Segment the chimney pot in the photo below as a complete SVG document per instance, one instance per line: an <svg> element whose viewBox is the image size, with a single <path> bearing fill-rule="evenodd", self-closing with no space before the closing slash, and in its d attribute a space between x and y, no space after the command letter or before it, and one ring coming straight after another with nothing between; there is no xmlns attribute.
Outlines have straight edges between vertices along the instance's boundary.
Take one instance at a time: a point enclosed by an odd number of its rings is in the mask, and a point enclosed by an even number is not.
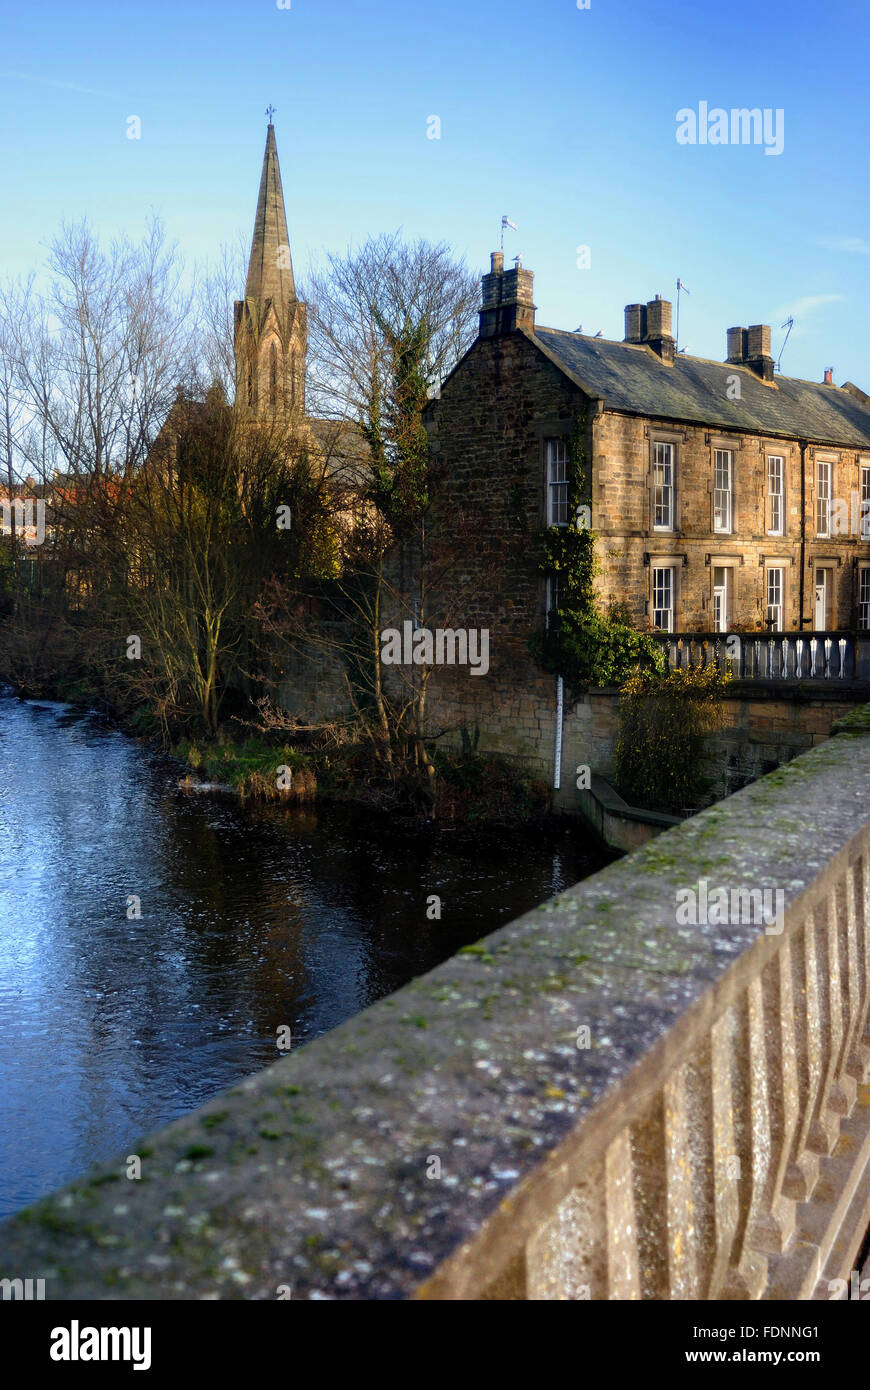
<svg viewBox="0 0 870 1390"><path fill-rule="evenodd" d="M491 273L496 274L503 272L504 258L503 252L495 251L491 253Z"/></svg>
<svg viewBox="0 0 870 1390"><path fill-rule="evenodd" d="M747 331L745 327L736 326L727 329L727 362L736 364L745 362L747 354Z"/></svg>
<svg viewBox="0 0 870 1390"><path fill-rule="evenodd" d="M625 342L641 344L644 340L646 332L646 305L639 303L625 305Z"/></svg>

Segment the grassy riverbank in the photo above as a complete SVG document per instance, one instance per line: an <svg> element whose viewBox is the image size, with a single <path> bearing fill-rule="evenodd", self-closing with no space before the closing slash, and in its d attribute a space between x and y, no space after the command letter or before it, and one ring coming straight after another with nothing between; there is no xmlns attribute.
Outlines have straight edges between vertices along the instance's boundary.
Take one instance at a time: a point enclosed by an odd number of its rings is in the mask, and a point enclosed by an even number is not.
<svg viewBox="0 0 870 1390"><path fill-rule="evenodd" d="M549 793L546 784L515 767L507 760L478 753L440 750L435 754L434 805L425 817L415 784L389 781L377 766L367 745L350 741L336 746L301 748L254 737L235 739L225 734L215 742L180 740L169 751L185 768L184 784L193 790L199 786L236 792L243 800L300 802L339 801L447 823L517 825L540 818L549 811Z"/></svg>
<svg viewBox="0 0 870 1390"><path fill-rule="evenodd" d="M187 782L191 788L204 784L235 791L241 799L268 800L290 799L297 802L314 800L317 790L317 778L311 759L288 745L274 746L254 737L237 742L208 743L198 740L178 742L171 749L171 754L188 769Z"/></svg>
<svg viewBox="0 0 870 1390"><path fill-rule="evenodd" d="M239 709L225 720L214 739L178 736L167 748L156 713L146 702L131 708L112 699L108 690L79 669L31 683L18 683L17 692L22 698L59 700L98 712L129 734L166 751L179 763L179 783L190 790L223 790L247 801L285 803L341 802L385 812L409 822L429 822L468 826L517 827L541 821L550 811L549 785L511 760L479 752L467 738L459 749L436 746L431 758L435 777L424 785L419 778L387 775L369 740L357 737L353 730L329 728L297 736L263 734L251 726Z"/></svg>

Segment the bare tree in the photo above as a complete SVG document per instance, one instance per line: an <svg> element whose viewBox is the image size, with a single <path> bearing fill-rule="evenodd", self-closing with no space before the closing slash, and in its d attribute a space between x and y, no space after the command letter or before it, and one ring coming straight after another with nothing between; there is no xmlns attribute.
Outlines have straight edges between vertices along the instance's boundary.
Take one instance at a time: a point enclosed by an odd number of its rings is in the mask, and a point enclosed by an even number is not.
<svg viewBox="0 0 870 1390"><path fill-rule="evenodd" d="M344 535L340 578L319 592L311 615L273 584L260 607L261 618L274 635L303 649L306 643L344 664L350 701L389 778L420 778L431 787L434 769L426 748L426 691L431 671L421 665L399 672L389 682L380 656L383 627L407 617L424 624L431 595L437 591L440 611L448 614L455 596L455 546L430 544L426 535L429 469L428 446L421 415L427 402L473 340L477 315L478 281L444 244L406 243L396 234L372 239L343 257L330 256L326 270L313 276L307 289L313 335L308 397L322 412L354 423L359 441L358 483L362 504ZM457 536L464 523L456 517Z"/></svg>
<svg viewBox="0 0 870 1390"><path fill-rule="evenodd" d="M157 446L131 483L119 511L120 538L116 587L124 592L123 611L129 634L140 638L141 650L134 662L121 664L121 680L158 713L166 737L185 724L213 737L217 731L222 701L230 685L244 676L251 651L252 611L265 579L277 572L290 587L329 563L328 519L307 434L295 415L252 424L243 411L227 404L219 387L214 385L203 399L177 401Z"/></svg>
<svg viewBox="0 0 870 1390"><path fill-rule="evenodd" d="M175 248L167 245L161 224L154 219L138 244L123 236L104 249L85 222L64 227L49 249L47 289L40 291L34 278L0 295L2 369L8 411L4 423L4 467L8 477L29 475L46 510L49 536L29 564L28 611L4 627L3 667L26 688L36 689L74 659L72 650L78 641L83 665L96 631L72 630L69 620L83 598L90 600L117 568L117 508L125 493L119 482L133 477L150 453L182 378L189 372L192 323L190 293L182 287L183 268Z"/></svg>
<svg viewBox="0 0 870 1390"><path fill-rule="evenodd" d="M362 427L369 427L377 414L391 375L393 353L388 338L415 324L427 324L424 356L428 390L436 391L473 341L476 332L479 280L461 261L456 261L446 243L404 242L398 232L368 239L359 249L349 248L345 255L328 255L325 268L313 271L306 285L311 330L310 341L309 393L312 407L324 415L352 420Z"/></svg>
<svg viewBox="0 0 870 1390"><path fill-rule="evenodd" d="M36 435L44 452L26 461L48 481L58 472L79 477L112 473L128 475L143 463L168 412L178 386L190 372L192 342L191 295L182 288L183 268L175 248L167 246L162 225L155 219L138 245L122 236L104 251L86 222L64 227L51 246L48 266L53 278L46 294L39 296L31 283L18 323L12 326L14 355L21 394L40 429Z"/></svg>
<svg viewBox="0 0 870 1390"><path fill-rule="evenodd" d="M245 284L247 256L245 244L241 236L234 244L222 246L216 260L207 264L200 278L197 289L198 333L200 371L209 382L219 384L228 402L234 401L236 384L236 368L233 305L238 296L239 286Z"/></svg>
<svg viewBox="0 0 870 1390"><path fill-rule="evenodd" d="M13 504L18 495L24 459L23 439L26 420L25 403L21 393L14 348L13 325L21 319L28 289L19 285L9 285L0 290L0 468L3 472L0 487L9 508L9 543L3 550L5 588L8 584L8 602L13 617L19 610L21 589L21 560L25 538L19 534L18 523L20 514Z"/></svg>

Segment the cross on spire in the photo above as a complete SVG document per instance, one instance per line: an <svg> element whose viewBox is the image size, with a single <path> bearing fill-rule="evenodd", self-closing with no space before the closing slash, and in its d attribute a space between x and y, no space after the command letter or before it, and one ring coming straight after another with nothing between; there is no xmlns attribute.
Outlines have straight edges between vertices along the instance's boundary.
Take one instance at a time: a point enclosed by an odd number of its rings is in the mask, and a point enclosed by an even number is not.
<svg viewBox="0 0 870 1390"><path fill-rule="evenodd" d="M272 118L275 113L275 108L270 104L266 110L266 114L270 125L273 123Z"/></svg>

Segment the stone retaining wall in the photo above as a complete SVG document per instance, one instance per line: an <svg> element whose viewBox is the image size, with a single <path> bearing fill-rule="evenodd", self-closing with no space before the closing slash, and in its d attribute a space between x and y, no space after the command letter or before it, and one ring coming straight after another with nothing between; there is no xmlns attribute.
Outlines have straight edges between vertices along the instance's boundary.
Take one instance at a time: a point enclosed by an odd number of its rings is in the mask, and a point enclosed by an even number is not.
<svg viewBox="0 0 870 1390"><path fill-rule="evenodd" d="M829 738L832 723L868 698L870 687L865 681L846 689L831 689L831 683L737 682L725 700L725 728L709 738L704 770L707 781L707 801L718 800ZM515 692L501 705L497 699L465 706L456 697L447 708L435 696L431 703L432 728L438 727L439 719L480 729L479 750L513 758L553 783L556 724L556 678L540 676L522 696ZM577 807L576 770L583 765L610 781L615 781L614 749L618 735L618 692L614 687L589 691L574 703L565 692L560 792L553 798L558 809L572 812ZM458 742L458 734L445 741Z"/></svg>

